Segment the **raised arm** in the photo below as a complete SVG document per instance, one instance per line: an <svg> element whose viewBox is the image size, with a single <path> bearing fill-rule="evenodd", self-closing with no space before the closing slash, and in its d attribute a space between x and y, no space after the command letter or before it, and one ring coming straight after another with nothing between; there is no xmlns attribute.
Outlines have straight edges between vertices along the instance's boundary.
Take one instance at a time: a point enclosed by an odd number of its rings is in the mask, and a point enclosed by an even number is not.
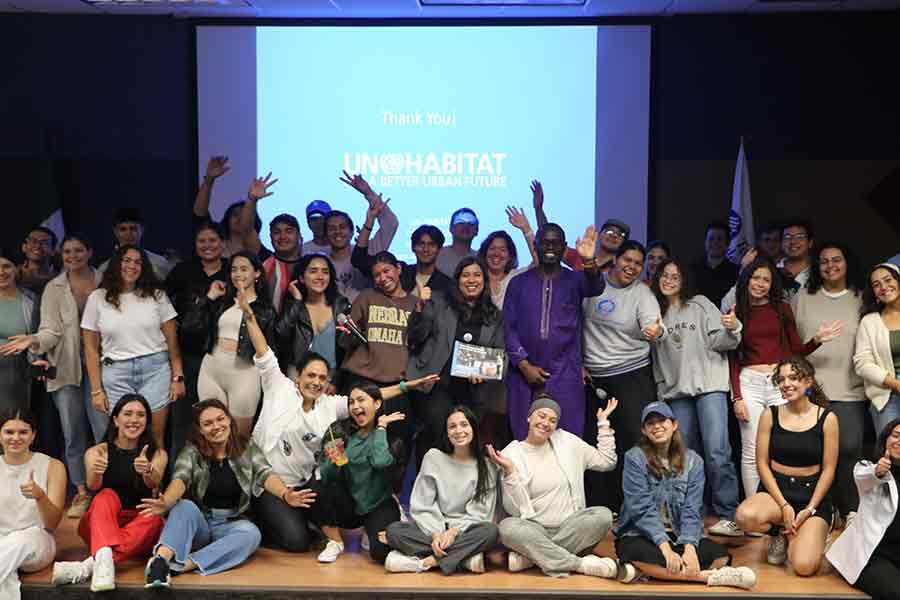
<svg viewBox="0 0 900 600"><path fill-rule="evenodd" d="M228 156L211 156L207 164L206 172L200 185L196 196L193 208L193 213L195 217L204 218L210 218L209 208L212 189L216 179L226 173L231 168L227 165L228 161Z"/></svg>
<svg viewBox="0 0 900 600"><path fill-rule="evenodd" d="M239 213L239 229L245 232L243 242L245 249L258 254L262 245L254 225L257 214L257 204L259 200L271 196L274 192L269 191L270 187L277 183L278 179L271 179L272 174L270 171L265 177L255 178L251 183L246 200Z"/></svg>
<svg viewBox="0 0 900 600"><path fill-rule="evenodd" d="M538 229L543 227L549 222L543 208L544 196L542 185L539 180L534 180L531 182L532 200L533 206L535 213Z"/></svg>
<svg viewBox="0 0 900 600"><path fill-rule="evenodd" d="M525 240L530 252L532 260L532 265L537 265L539 261L535 245L535 237L525 213L522 209L511 206L507 206L506 212L510 224L521 232Z"/></svg>

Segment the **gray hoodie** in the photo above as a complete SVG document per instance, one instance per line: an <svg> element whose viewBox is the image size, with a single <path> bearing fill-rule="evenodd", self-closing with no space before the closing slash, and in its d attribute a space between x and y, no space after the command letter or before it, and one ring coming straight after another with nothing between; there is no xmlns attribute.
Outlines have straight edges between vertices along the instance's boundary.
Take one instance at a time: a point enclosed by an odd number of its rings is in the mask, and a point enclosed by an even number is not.
<svg viewBox="0 0 900 600"><path fill-rule="evenodd" d="M667 334L663 339L653 346L653 369L659 397L664 400L718 391L728 392L729 388L729 370L726 352L734 349L740 344L742 325L739 321L736 331L728 331L722 325L720 312L705 296L697 295L677 307L670 307L663 320Z"/></svg>

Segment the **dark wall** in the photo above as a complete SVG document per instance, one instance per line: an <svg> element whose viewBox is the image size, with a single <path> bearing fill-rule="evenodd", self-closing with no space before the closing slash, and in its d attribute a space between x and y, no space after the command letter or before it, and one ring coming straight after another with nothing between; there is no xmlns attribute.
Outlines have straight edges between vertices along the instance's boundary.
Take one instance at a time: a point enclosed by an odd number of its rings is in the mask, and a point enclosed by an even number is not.
<svg viewBox="0 0 900 600"><path fill-rule="evenodd" d="M69 230L82 230L98 244L95 254L107 255L111 247L110 212L117 206L141 206L147 220L145 245L155 251L189 238L190 195L194 177L193 70L191 59L192 32L188 24L168 18L128 18L91 16L3 15L0 19L0 53L4 74L0 81L0 172L8 215L0 223L3 244L18 243L33 217L32 205L40 177L52 176L55 192L64 203Z"/></svg>
<svg viewBox="0 0 900 600"><path fill-rule="evenodd" d="M870 14L680 17L658 22L654 29L654 59L651 179L653 183L650 234L670 241L680 254L693 255L701 251L705 222L727 216L739 138L745 135L756 223L797 215L813 218L820 238L841 238L856 246L865 261L881 260L900 251L900 82L897 62L900 13Z"/></svg>

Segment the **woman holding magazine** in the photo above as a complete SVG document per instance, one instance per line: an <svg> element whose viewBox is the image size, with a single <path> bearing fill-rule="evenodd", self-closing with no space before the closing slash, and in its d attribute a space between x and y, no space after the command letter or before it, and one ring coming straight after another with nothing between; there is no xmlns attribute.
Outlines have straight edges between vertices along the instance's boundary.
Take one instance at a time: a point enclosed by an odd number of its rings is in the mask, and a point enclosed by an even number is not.
<svg viewBox="0 0 900 600"><path fill-rule="evenodd" d="M478 418L484 442L502 446L509 441L504 408L491 405L490 398L503 395L503 382L499 379L487 379L479 375L473 375L466 378L451 376L451 368L455 345L459 343L495 349L503 349L505 345L502 314L494 304L486 284L487 269L482 261L475 257L466 257L457 265L449 292L433 294L428 287L418 286L418 302L408 324L408 340L410 348L410 357L406 373L408 379L415 379L431 373L440 373L440 381L413 394L412 403L418 417L426 426L417 439L417 462L419 466L426 452L437 445L445 428L446 418L450 408L457 404L468 406Z"/></svg>

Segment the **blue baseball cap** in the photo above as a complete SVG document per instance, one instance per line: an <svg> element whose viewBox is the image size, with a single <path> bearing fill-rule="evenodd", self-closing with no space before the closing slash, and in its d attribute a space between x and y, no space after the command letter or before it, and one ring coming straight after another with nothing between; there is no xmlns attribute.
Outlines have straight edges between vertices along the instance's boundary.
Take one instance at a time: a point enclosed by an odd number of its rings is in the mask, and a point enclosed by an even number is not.
<svg viewBox="0 0 900 600"><path fill-rule="evenodd" d="M657 401L649 404L643 409L641 417L641 423L643 424L651 414L655 413L672 420L676 420L673 412L671 408L667 403L661 401Z"/></svg>
<svg viewBox="0 0 900 600"><path fill-rule="evenodd" d="M306 208L306 214L307 218L314 216L323 216L332 210L329 204L322 200L313 200Z"/></svg>
<svg viewBox="0 0 900 600"><path fill-rule="evenodd" d="M450 227L463 222L464 223L478 225L479 221L474 211L470 208L465 207L455 211L451 217Z"/></svg>

